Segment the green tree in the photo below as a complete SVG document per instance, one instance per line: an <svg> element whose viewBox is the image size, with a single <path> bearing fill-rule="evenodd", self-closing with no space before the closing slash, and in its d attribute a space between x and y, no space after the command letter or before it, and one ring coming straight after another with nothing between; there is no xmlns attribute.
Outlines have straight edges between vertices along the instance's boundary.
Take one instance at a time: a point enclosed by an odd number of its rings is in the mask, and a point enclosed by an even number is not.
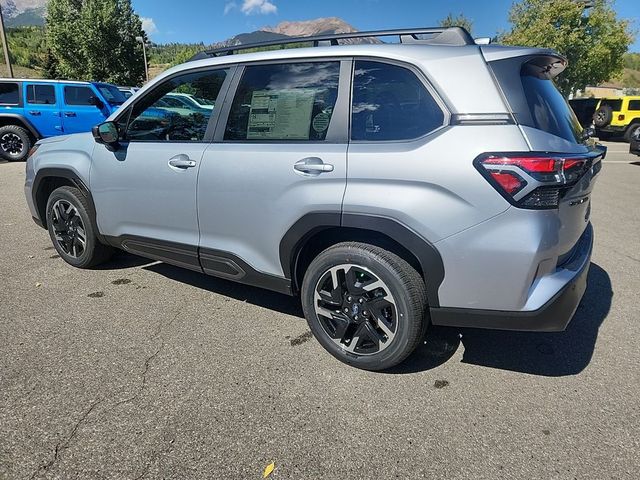
<svg viewBox="0 0 640 480"><path fill-rule="evenodd" d="M593 0L593 7L586 10L583 2L576 0L522 0L512 6L509 17L513 29L499 39L504 44L549 48L556 50L569 60L569 68L556 79L559 88L566 96L589 85L596 85L608 80L622 72L624 54L633 40L633 35L629 21L617 18L613 6L613 0Z"/></svg>
<svg viewBox="0 0 640 480"><path fill-rule="evenodd" d="M134 11L130 0L50 0L48 7L46 29L47 45L55 62L57 77L70 79L104 81L117 84L138 85L144 80L145 70L141 44L135 38L144 35L140 18Z"/></svg>
<svg viewBox="0 0 640 480"><path fill-rule="evenodd" d="M465 28L470 34L473 27L473 22L468 18L461 13L455 17L451 12L446 17L439 22L441 27L452 27L457 26Z"/></svg>

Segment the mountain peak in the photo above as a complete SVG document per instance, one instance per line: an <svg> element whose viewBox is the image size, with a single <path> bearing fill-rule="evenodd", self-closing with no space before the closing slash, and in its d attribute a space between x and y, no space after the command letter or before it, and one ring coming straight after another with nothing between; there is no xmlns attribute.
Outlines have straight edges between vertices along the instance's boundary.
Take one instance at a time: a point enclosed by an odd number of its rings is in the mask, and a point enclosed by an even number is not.
<svg viewBox="0 0 640 480"><path fill-rule="evenodd" d="M352 25L337 17L329 17L310 20L300 21L283 21L274 27L266 26L260 30L275 33L294 37L303 36L309 36L327 33L348 33L358 31Z"/></svg>

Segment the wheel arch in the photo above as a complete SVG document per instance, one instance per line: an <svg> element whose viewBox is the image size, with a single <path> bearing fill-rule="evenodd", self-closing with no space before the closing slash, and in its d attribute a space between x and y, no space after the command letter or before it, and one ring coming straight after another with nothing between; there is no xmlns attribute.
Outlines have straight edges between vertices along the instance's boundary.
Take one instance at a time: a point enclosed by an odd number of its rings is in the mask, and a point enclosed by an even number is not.
<svg viewBox="0 0 640 480"><path fill-rule="evenodd" d="M77 188L85 195L91 207L94 224L97 227L95 216L95 205L91 193L89 189L77 173L70 169L60 168L43 168L39 170L34 179L32 190L33 203L36 207L43 228L47 228L46 217L46 208L49 197L54 190L62 186L69 186ZM97 236L102 243L106 243L104 239L98 232Z"/></svg>
<svg viewBox="0 0 640 480"><path fill-rule="evenodd" d="M285 276L292 279L292 290L299 291L306 268L317 254L331 246L344 241L358 241L378 246L397 254L416 269L425 282L429 306L439 307L438 290L444 278L444 268L441 256L435 247L428 241L398 221L386 217L362 214L341 214L337 212L317 212L305 215L300 219L287 231L280 244L280 260Z"/></svg>
<svg viewBox="0 0 640 480"><path fill-rule="evenodd" d="M32 138L33 143L38 140L42 138L41 134L39 132L31 122L27 118L22 115L17 114L4 113L0 115L0 127L9 125L13 125L21 127L27 130L27 131Z"/></svg>

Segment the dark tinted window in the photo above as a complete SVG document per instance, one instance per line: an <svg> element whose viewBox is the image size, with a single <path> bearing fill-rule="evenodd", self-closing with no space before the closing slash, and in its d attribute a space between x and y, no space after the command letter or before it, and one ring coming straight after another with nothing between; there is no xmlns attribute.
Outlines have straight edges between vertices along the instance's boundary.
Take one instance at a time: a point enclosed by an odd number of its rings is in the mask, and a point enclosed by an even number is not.
<svg viewBox="0 0 640 480"><path fill-rule="evenodd" d="M405 140L418 138L442 126L444 122L444 115L442 110L424 85L410 69L383 63L367 61L356 61L354 77L351 138L355 140L378 141Z"/></svg>
<svg viewBox="0 0 640 480"><path fill-rule="evenodd" d="M209 120L215 108L202 108L196 107L188 108L169 94L174 93L183 93L205 98L214 105L220 92L228 70L216 70L189 73L175 77L166 81L142 98L134 105L126 133L126 137L130 140L159 141L203 141Z"/></svg>
<svg viewBox="0 0 640 480"><path fill-rule="evenodd" d="M309 62L304 63L265 65L247 67L235 95L225 133L225 140L248 141L281 140L312 141L325 141L337 98L340 66L339 62Z"/></svg>
<svg viewBox="0 0 640 480"><path fill-rule="evenodd" d="M623 110L622 109L622 99L602 99L600 105L601 107L606 105L610 107L614 112Z"/></svg>
<svg viewBox="0 0 640 480"><path fill-rule="evenodd" d="M0 104L7 105L19 105L19 91L18 84L14 83L0 83Z"/></svg>
<svg viewBox="0 0 640 480"><path fill-rule="evenodd" d="M92 104L90 99L96 95L93 90L87 87L79 86L65 86L64 89L65 104L70 105L82 105L84 106Z"/></svg>
<svg viewBox="0 0 640 480"><path fill-rule="evenodd" d="M95 85L106 100L112 105L120 105L125 102L127 97L116 87L112 85L106 84L95 84Z"/></svg>
<svg viewBox="0 0 640 480"><path fill-rule="evenodd" d="M629 100L629 105L628 109L631 110L636 111L640 110L640 100Z"/></svg>
<svg viewBox="0 0 640 480"><path fill-rule="evenodd" d="M522 75L522 81L527 102L534 127L573 142L581 141L582 128L573 111L565 99L555 86L552 80L544 79L528 75Z"/></svg>
<svg viewBox="0 0 640 480"><path fill-rule="evenodd" d="M27 85L27 102L31 104L35 104L54 105L56 102L55 91L55 87L51 85Z"/></svg>

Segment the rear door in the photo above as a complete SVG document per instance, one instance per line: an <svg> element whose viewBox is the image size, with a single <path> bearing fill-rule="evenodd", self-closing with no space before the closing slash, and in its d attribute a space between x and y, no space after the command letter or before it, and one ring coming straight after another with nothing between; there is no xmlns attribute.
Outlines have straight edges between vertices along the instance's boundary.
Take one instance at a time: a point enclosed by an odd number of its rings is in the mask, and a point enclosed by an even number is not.
<svg viewBox="0 0 640 480"><path fill-rule="evenodd" d="M97 95L89 85L77 84L63 84L62 116L64 132L68 134L91 131L92 127L104 121L109 115L109 111L108 106L96 104Z"/></svg>
<svg viewBox="0 0 640 480"><path fill-rule="evenodd" d="M44 137L59 135L63 132L63 127L56 84L48 84L33 82L25 82L23 87L25 99L25 111L27 119L32 123L40 134Z"/></svg>
<svg viewBox="0 0 640 480"><path fill-rule="evenodd" d="M280 262L280 243L287 230L302 217L311 212L332 212L339 215L346 184L346 164L350 61L334 59L316 59L252 64L239 68L225 103L213 144L208 147L203 158L198 183L198 204L201 262L205 272L215 275L240 279L246 274L229 265L247 263L251 269L277 276L287 275Z"/></svg>

